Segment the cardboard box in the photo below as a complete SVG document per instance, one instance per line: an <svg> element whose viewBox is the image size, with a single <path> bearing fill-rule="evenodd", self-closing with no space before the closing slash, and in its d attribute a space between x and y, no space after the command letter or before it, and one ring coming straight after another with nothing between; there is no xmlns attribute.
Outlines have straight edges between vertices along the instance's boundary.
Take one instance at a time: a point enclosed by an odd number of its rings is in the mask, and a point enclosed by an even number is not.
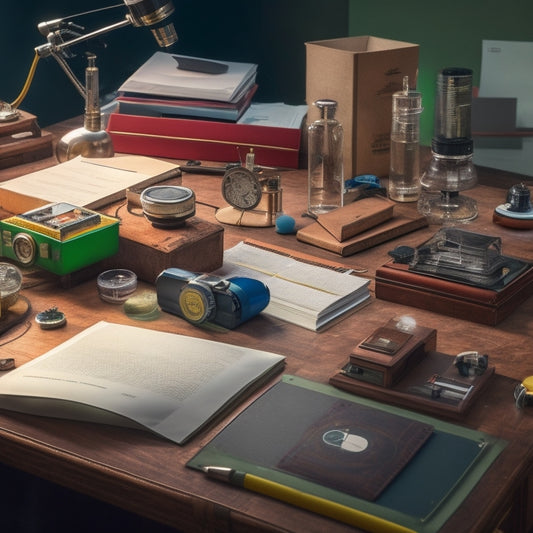
<svg viewBox="0 0 533 533"><path fill-rule="evenodd" d="M318 110L312 105L315 100L326 98L336 100L338 104L337 117L344 127L344 171L346 179L362 174L374 174L378 176L387 176L389 172L389 157L392 116L392 94L402 89L404 76L408 76L410 88L416 87L419 51L419 45L370 36L360 36L311 42L306 42L306 99L309 106L309 123L319 118Z"/></svg>

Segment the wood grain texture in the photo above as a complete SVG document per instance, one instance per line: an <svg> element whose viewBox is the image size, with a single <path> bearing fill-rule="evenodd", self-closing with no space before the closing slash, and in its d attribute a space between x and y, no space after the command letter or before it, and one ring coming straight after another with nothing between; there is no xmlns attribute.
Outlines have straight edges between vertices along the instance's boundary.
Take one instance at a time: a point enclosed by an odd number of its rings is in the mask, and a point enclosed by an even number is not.
<svg viewBox="0 0 533 533"><path fill-rule="evenodd" d="M443 533L467 533L492 531L510 508L514 511L506 521L513 533L524 532L531 527L526 510L528 481L533 465L533 411L514 407L513 387L533 371L530 346L533 333L533 299L529 298L512 315L495 327L469 322L402 304L373 299L372 303L324 332L315 333L272 318L258 316L226 334L199 328L165 312L154 322L134 322L123 313L121 308L99 300L94 277L65 289L56 277L43 272L26 272L24 294L30 299L35 313L55 305L67 315L67 325L62 329L45 331L33 324L25 335L2 346L3 357L14 357L18 366L43 353L101 319L248 346L281 353L287 356L286 372L324 383L344 364L353 348L373 331L395 316L410 315L423 327L438 329L437 350L451 355L472 349L488 354L497 371L489 387L460 424L509 440L509 445L443 529ZM345 532L354 530L339 523L276 501L215 482L185 467L186 462L228 422L233 414L217 422L182 448L146 432L128 429L18 414L0 410L0 461L172 526L183 532L314 531ZM376 269L388 260L387 251L397 244L416 245L428 239L438 228L423 228L401 238L341 259L328 252L297 241L294 235L279 235L271 228L224 227L224 231L224 248L249 238L339 262L348 267L367 270L367 275L374 279ZM479 169L480 183L470 194L477 198L481 216L469 226L474 231L502 236L505 254L533 259L533 249L530 232L518 232L492 223L492 210L504 198L508 187L520 181L519 176ZM295 217L298 228L313 221L300 215L306 210L307 171L295 170L282 173L284 213ZM184 175L183 184L194 189L198 200L212 206L224 206L220 191L220 176ZM0 181L54 162L49 159L0 172ZM216 224L214 208L199 204L197 216ZM249 403L251 399L239 406L234 415ZM141 282L140 288L150 288L148 284ZM0 344L11 337L0 338Z"/></svg>

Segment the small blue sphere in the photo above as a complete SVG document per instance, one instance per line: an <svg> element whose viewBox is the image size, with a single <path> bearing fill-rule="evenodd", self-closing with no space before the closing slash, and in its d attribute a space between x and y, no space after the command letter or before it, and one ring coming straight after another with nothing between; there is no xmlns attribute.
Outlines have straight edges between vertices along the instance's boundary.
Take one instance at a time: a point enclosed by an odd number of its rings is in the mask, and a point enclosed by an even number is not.
<svg viewBox="0 0 533 533"><path fill-rule="evenodd" d="M288 215L283 215L278 217L276 221L276 232L280 234L289 234L294 233L295 229L295 219Z"/></svg>

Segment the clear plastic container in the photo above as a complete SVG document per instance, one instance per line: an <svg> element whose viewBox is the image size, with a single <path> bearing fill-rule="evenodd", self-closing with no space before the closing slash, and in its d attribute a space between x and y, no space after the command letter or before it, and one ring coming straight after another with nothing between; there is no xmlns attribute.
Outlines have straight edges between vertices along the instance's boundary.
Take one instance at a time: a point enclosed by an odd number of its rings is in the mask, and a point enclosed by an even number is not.
<svg viewBox="0 0 533 533"><path fill-rule="evenodd" d="M109 303L120 304L125 302L135 291L137 287L137 277L135 273L126 269L114 269L105 271L98 275L97 280L97 286L99 295L102 300Z"/></svg>

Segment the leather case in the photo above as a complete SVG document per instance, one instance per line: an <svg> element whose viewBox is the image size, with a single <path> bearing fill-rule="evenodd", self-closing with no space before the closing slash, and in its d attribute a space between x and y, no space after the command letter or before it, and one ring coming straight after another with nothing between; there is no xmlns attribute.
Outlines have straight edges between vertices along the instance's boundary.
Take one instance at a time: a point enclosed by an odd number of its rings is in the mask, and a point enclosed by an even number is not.
<svg viewBox="0 0 533 533"><path fill-rule="evenodd" d="M375 226L393 217L394 204L390 201L382 197L375 196L375 197L364 198L335 210L318 216L318 224L333 236L337 241L342 242Z"/></svg>
<svg viewBox="0 0 533 533"><path fill-rule="evenodd" d="M311 224L299 230L296 235L298 240L330 251L342 256L346 257L354 254L428 225L426 218L401 205L395 205L392 217L341 242L317 222ZM351 205L355 206L364 200L360 200Z"/></svg>
<svg viewBox="0 0 533 533"><path fill-rule="evenodd" d="M499 323L507 317L524 301L533 294L533 264L522 273L499 291L471 286L409 271L408 265L390 262L378 268L376 272L375 291L376 298L403 304L474 322L493 326Z"/></svg>
<svg viewBox="0 0 533 533"><path fill-rule="evenodd" d="M373 501L404 468L433 433L432 425L409 419L369 407L354 404L348 401L339 400L328 413L307 430L299 442L278 464L278 468L354 496ZM356 451L349 448L349 439L355 437L361 444ZM336 434L339 439L328 439L328 435Z"/></svg>

